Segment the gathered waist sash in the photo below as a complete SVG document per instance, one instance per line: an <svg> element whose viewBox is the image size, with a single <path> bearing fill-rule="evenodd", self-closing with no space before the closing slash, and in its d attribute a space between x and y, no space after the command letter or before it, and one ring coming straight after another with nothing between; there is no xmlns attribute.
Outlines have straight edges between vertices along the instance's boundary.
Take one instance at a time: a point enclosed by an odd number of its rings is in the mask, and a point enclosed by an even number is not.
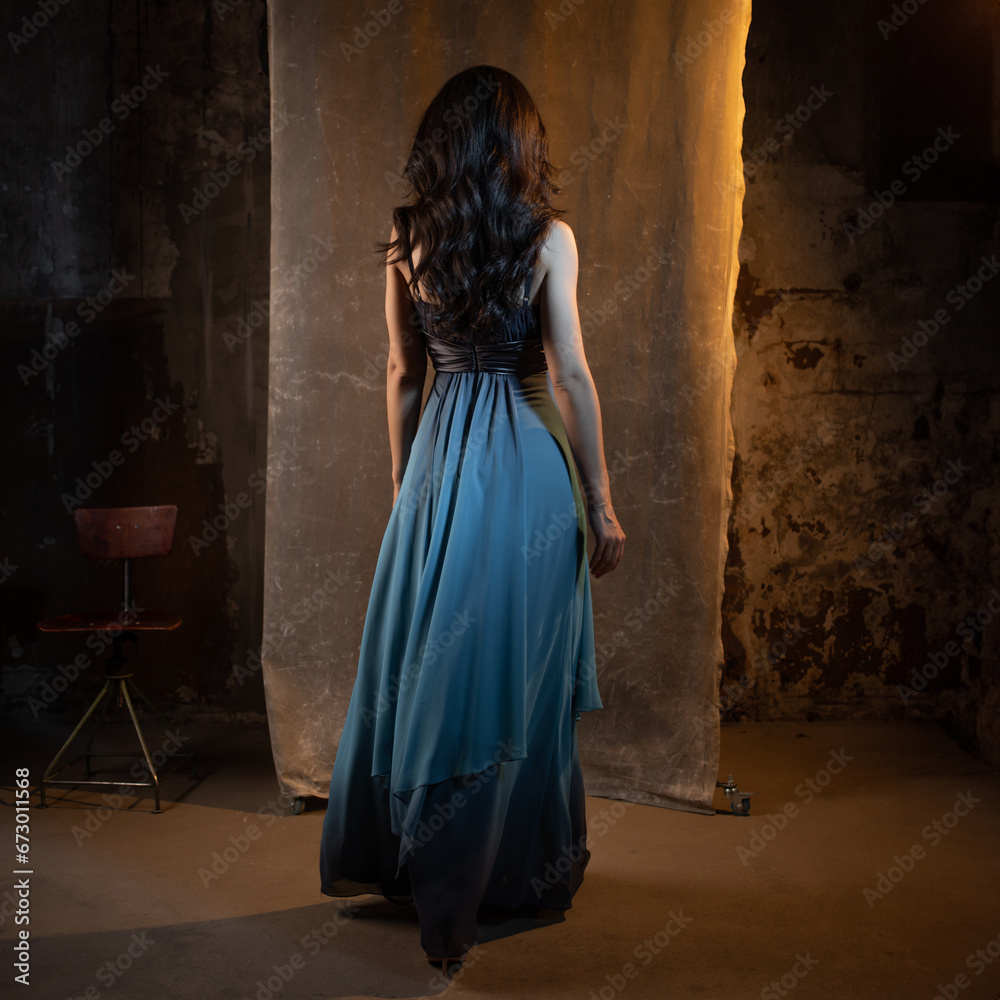
<svg viewBox="0 0 1000 1000"><path fill-rule="evenodd" d="M541 338L477 345L457 344L424 334L424 339L429 355L436 371L445 373L460 372L485 372L515 375L523 377L546 372L547 366Z"/></svg>

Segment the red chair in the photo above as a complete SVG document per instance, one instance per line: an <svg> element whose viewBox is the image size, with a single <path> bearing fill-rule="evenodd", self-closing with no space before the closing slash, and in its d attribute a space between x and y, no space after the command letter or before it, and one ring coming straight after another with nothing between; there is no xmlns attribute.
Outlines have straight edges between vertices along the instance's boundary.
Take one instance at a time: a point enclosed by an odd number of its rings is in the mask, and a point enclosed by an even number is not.
<svg viewBox="0 0 1000 1000"><path fill-rule="evenodd" d="M169 731L170 723L135 683L122 652L122 644L125 640L137 642L141 631L172 631L182 623L181 615L136 608L130 585L130 559L168 555L172 547L177 510L175 505L93 509L79 509L73 513L78 540L83 556L93 559L123 559L123 585L121 605L116 610L69 614L39 622L37 627L44 632L95 632L112 644L112 653L107 662L103 687L58 753L45 770L40 786L40 808L46 808L45 785L84 785L129 788L153 787L155 800L154 813L161 813L159 781L168 772L158 773L139 722L130 692L134 691ZM57 775L82 758L86 759L86 779L92 776L91 757L140 757L136 752L92 751L93 740L115 695L118 709L125 702L139 741L149 777L149 781L125 781L56 779ZM83 753L57 767L73 741L100 705L100 713ZM193 751L165 753L165 758L192 758L192 778L197 777L197 762ZM187 741L176 728L178 745Z"/></svg>

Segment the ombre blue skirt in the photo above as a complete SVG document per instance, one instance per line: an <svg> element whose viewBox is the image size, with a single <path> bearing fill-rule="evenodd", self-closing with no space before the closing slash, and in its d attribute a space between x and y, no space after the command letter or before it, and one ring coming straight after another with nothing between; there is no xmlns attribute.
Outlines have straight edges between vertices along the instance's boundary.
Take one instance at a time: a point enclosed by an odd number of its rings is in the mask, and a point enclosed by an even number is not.
<svg viewBox="0 0 1000 1000"><path fill-rule="evenodd" d="M544 373L522 376L485 371L437 372L418 426L403 480L380 547L361 643L358 672L335 760L321 842L321 892L334 897L376 892L396 901L414 900L420 924L422 947L432 957L460 956L476 943L479 906L569 908L588 861L584 794L575 727L581 713L603 708L597 687L585 507L563 424Z"/></svg>

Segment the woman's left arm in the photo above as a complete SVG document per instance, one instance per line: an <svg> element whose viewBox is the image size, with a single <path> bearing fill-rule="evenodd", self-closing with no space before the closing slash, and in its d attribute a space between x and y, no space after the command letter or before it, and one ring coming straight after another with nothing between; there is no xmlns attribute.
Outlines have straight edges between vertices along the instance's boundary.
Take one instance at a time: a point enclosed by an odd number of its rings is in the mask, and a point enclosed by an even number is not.
<svg viewBox="0 0 1000 1000"><path fill-rule="evenodd" d="M386 270L386 289L385 312L389 338L386 391L390 446L392 459L393 505L398 495L419 421L421 403L427 367L427 355L416 321L415 313L406 280L396 264L388 264ZM390 239L395 240L395 228Z"/></svg>

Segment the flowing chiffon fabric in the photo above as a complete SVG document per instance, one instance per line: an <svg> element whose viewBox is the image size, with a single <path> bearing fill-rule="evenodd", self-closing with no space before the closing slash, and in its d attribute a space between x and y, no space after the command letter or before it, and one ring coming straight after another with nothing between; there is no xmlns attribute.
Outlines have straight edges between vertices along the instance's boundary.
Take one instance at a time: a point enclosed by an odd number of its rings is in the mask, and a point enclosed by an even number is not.
<svg viewBox="0 0 1000 1000"><path fill-rule="evenodd" d="M436 371L377 560L360 649L358 671L332 774L320 850L321 891L334 897L370 892L416 904L424 950L433 957L461 956L477 941L476 911L482 904L569 909L589 858L576 726L580 713L603 708L597 687L585 508L564 428L544 371L526 375L483 370ZM506 333L508 355L538 353L538 310L528 305ZM454 358L430 332L425 312L418 310L431 359ZM480 360L470 346L473 364L511 369L496 359L504 347Z"/></svg>

